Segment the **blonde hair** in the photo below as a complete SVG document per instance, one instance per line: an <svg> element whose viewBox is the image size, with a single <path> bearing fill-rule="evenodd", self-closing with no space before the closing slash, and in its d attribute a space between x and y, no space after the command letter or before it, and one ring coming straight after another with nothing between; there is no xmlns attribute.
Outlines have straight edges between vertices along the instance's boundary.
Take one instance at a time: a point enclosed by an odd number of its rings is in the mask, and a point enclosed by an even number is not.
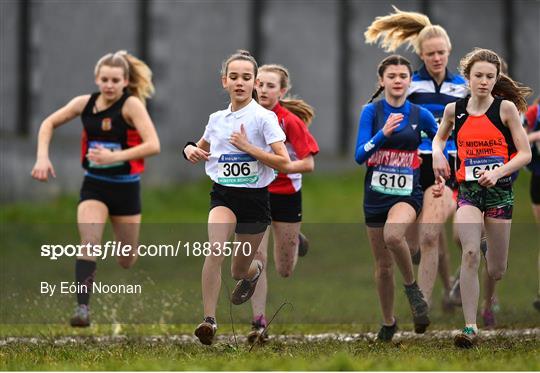
<svg viewBox="0 0 540 373"><path fill-rule="evenodd" d="M397 7L393 6L395 12L385 16L381 16L377 17L364 33L366 43L372 44L377 42L386 52L393 52L404 43L408 43L407 47L412 47L417 55L421 55L421 47L423 42L432 38L441 37L446 41L449 51L452 48L450 40L448 35L444 28L438 25L432 25L428 17L422 13L400 11Z"/></svg>
<svg viewBox="0 0 540 373"><path fill-rule="evenodd" d="M502 64L501 59L494 51L487 49L475 48L475 49L462 58L460 62L460 71L467 80L470 80L470 72L473 66L477 62L487 62L492 64L496 67L497 73L497 81L495 84L491 93L492 95L506 99L514 103L520 112L525 112L527 109L527 103L526 98L532 94L532 89L514 81L510 77L503 73L501 71Z"/></svg>
<svg viewBox="0 0 540 373"><path fill-rule="evenodd" d="M117 67L121 67L124 72L124 77L128 79L128 89L131 94L138 98L144 103L146 103L146 99L151 97L156 92L152 80L152 70L141 60L123 50L120 50L114 53L110 53L100 58L97 63L94 70L95 77L99 74L99 71L102 66Z"/></svg>
<svg viewBox="0 0 540 373"><path fill-rule="evenodd" d="M309 127L314 117L314 108L303 100L287 95L284 98L279 100L280 104L297 116ZM278 74L280 78L280 89L286 88L287 92L293 87L290 81L290 75L288 70L284 66L276 64L267 64L260 67L259 72L272 72Z"/></svg>

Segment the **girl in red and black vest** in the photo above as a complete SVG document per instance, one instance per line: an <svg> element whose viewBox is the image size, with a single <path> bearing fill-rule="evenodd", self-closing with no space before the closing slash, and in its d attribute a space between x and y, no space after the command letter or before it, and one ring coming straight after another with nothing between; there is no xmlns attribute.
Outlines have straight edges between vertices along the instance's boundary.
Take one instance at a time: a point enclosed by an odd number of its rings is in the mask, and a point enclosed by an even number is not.
<svg viewBox="0 0 540 373"><path fill-rule="evenodd" d="M454 337L455 346L465 348L471 348L478 340L478 331L476 320L479 292L478 270L480 259L480 244L483 224L486 232L488 248L486 255L487 270L491 279L500 280L506 271L512 214L514 200L511 175L530 162L531 152L525 131L521 125L519 111L525 111L527 107L525 98L531 93L531 88L520 86L501 72L501 60L497 54L488 49L475 49L463 58L460 63L462 73L469 82L471 96L446 106L441 124L433 143L433 167L436 178L435 196L442 196L445 179L449 177L449 165L443 153L444 146L454 127L457 150L456 178L459 185L456 218L457 229L462 249L461 271L460 275L462 304L465 322L464 330Z"/></svg>
<svg viewBox="0 0 540 373"><path fill-rule="evenodd" d="M95 81L99 89L96 93L77 96L64 106L46 118L41 125L38 138L37 159L32 172L32 177L40 181L48 181L49 175L57 177L49 157L49 145L55 129L80 115L83 124L81 161L85 172L77 213L78 228L82 245L90 248L100 246L106 220L110 217L116 241L132 248L128 255L117 257L118 263L125 268L130 268L135 263L141 217L140 176L144 169L144 158L159 153L160 145L156 131L145 106L145 100L153 94L154 88L151 80L152 72L145 63L124 51L104 55L97 63L95 69ZM88 304L95 277L96 267L96 250L84 249L81 256L77 256L75 271L78 287L76 311L70 322L72 326L85 327L90 325Z"/></svg>

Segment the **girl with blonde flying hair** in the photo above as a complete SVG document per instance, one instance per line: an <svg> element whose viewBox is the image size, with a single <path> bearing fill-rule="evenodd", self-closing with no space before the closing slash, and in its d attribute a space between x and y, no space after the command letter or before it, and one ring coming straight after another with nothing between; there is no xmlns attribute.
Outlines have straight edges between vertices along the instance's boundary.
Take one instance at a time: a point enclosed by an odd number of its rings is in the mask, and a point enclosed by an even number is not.
<svg viewBox="0 0 540 373"><path fill-rule="evenodd" d="M432 24L427 16L419 13L401 11L394 7L395 13L376 18L365 33L366 43L376 43L380 38L380 45L387 51L394 51L404 43L408 43L423 62L421 68L414 72L408 94L408 100L429 110L439 123L446 105L466 96L468 92L465 80L460 75L451 73L447 67L448 59L452 46L447 33L441 26ZM456 206L451 188L456 188L453 172L447 183L443 198L435 199L432 194L432 189L435 182L432 166L432 147L430 138L423 132L419 151L422 159L421 172L421 184L424 192L423 209L418 221L417 231L410 236L411 249L421 249L412 255L417 265L419 259L418 283L428 303L431 303L432 293L438 270L442 279L445 290L443 309L452 310L452 303L449 297L451 288L448 250L444 228L444 222L453 214ZM456 151L454 141L450 140L446 147L453 167Z"/></svg>
<svg viewBox="0 0 540 373"><path fill-rule="evenodd" d="M531 161L531 152L525 131L521 125L519 114L527 109L526 97L531 93L530 88L517 85L512 79L501 73L501 61L497 54L488 49L475 49L464 57L460 63L461 71L469 82L471 94L470 98L461 99L445 108L443 119L433 143L433 166L437 184L433 191L436 198L444 193L444 181L450 174L448 162L442 151L453 127L455 129L457 150L456 178L459 185L456 224L462 248L462 257L460 278L462 304L465 321L464 330L454 337L456 347L471 348L478 341L478 330L476 320L479 293L478 268L480 260L480 244L483 226L486 232L488 245L486 256L487 269L491 279L500 280L506 271L513 205L512 174Z"/></svg>
<svg viewBox="0 0 540 373"><path fill-rule="evenodd" d="M140 176L144 169L144 158L159 153L160 145L156 131L145 106L145 100L155 92L151 79L152 73L145 63L123 50L103 56L95 66L95 82L99 89L96 93L77 96L64 106L46 118L41 124L38 137L37 159L32 171L32 177L45 183L50 175L57 177L49 157L49 145L55 129L80 115L83 126L81 160L85 173L77 211L78 228L82 245L100 245L106 220L110 217L116 241L132 246L128 255L116 258L123 268L131 268L137 259L137 249L141 217ZM70 322L73 327L86 327L90 325L89 309L88 305L96 270L96 254L89 250L77 257L75 268L76 280L81 291L77 296L77 308Z"/></svg>
<svg viewBox="0 0 540 373"><path fill-rule="evenodd" d="M270 206L274 244L274 260L277 272L283 277L292 276L298 257L306 255L308 244L307 240L300 231L302 216L302 199L301 195L302 179L302 173L311 172L314 168L314 157L319 151L318 145L308 129L314 115L314 109L302 100L286 97L287 93L291 88L289 71L284 66L272 64L262 66L259 71L256 88L261 106L275 113L286 136L285 144L292 162L288 173L279 173L276 178L269 186ZM252 329L248 336L249 343L262 342L266 341L268 337L266 332L267 324L265 317L267 290L266 266L269 231L267 229L256 258L263 262L263 271L252 299L253 318Z"/></svg>

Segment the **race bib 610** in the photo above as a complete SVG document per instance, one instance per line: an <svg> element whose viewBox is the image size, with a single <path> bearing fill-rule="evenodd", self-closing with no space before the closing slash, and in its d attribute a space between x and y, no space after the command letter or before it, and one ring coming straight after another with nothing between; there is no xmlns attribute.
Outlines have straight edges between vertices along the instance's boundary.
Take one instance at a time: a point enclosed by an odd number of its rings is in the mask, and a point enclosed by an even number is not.
<svg viewBox="0 0 540 373"><path fill-rule="evenodd" d="M403 196L412 194L413 186L413 169L410 167L399 167L382 165L374 168L371 181L371 189L378 192L386 194Z"/></svg>

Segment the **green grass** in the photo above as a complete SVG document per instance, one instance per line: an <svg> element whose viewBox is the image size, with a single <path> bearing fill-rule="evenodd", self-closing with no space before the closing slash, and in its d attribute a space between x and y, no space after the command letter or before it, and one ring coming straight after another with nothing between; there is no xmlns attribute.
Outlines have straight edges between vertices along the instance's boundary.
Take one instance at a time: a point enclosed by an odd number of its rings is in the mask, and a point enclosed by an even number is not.
<svg viewBox="0 0 540 373"><path fill-rule="evenodd" d="M516 341L508 338L498 338L483 343L480 347L465 351L457 351L449 341L432 341L428 344L411 341L394 344L384 344L360 341L346 344L334 341L290 344L275 342L251 352L243 345L237 346L221 343L207 348L195 344L145 343L134 340L110 345L88 342L83 345L62 346L44 345L10 345L0 350L1 368L7 370L209 370L253 370L323 370L337 371L346 370L522 370L535 371L540 367L538 353L539 341L527 340Z"/></svg>
<svg viewBox="0 0 540 373"><path fill-rule="evenodd" d="M249 354L244 346L237 347L221 344L208 348L197 345L149 345L137 339L143 335L190 334L201 317L200 274L203 259L185 256L140 259L131 271L120 270L114 260L98 261L98 280L110 283L143 283L143 294L136 296L93 295L92 300L92 318L98 325L80 332L64 325L73 307L73 295L46 296L39 294L39 281L57 282L71 280L73 273L73 258L64 258L54 261L39 256L39 247L45 243L76 243L78 239L75 223L77 196L68 195L43 203L21 203L0 205L0 322L0 337L19 336L38 336L51 339L50 343L39 345L19 343L0 346L0 368L4 370L168 370L513 370L539 370L538 342L506 337L487 341L473 351L456 351L448 340L423 342L405 341L397 345L380 346L370 342L295 344L273 343ZM270 315L284 302L292 303L277 316L271 332L278 334L377 331L380 313L373 280L373 261L367 242L362 212L363 171L306 176L303 189L304 215L303 230L311 240L311 252L299 261L293 277L288 279L279 278L271 268L269 275L270 288L267 311ZM529 173L523 171L515 185L516 203L514 214L508 272L498 288L502 311L497 316L500 326L510 328L538 327L538 313L530 307L537 288L538 229L533 220L528 194ZM144 188L141 242L164 243L205 241L210 183L204 180L192 184L156 189ZM82 349L78 345L54 346L54 337L76 335L113 335L115 322L124 324L121 333L130 336L129 341L110 345L88 344ZM434 292L433 329L457 329L463 325L461 309L450 316L440 311L441 288L438 282ZM234 285L226 261L222 273L224 283L217 315L221 333L230 333L229 308L225 293ZM402 330L411 330L410 313L396 272L396 314ZM249 329L250 305L233 307L236 331L243 334ZM451 244L452 269L459 265L459 250ZM113 239L108 228L104 240Z"/></svg>

